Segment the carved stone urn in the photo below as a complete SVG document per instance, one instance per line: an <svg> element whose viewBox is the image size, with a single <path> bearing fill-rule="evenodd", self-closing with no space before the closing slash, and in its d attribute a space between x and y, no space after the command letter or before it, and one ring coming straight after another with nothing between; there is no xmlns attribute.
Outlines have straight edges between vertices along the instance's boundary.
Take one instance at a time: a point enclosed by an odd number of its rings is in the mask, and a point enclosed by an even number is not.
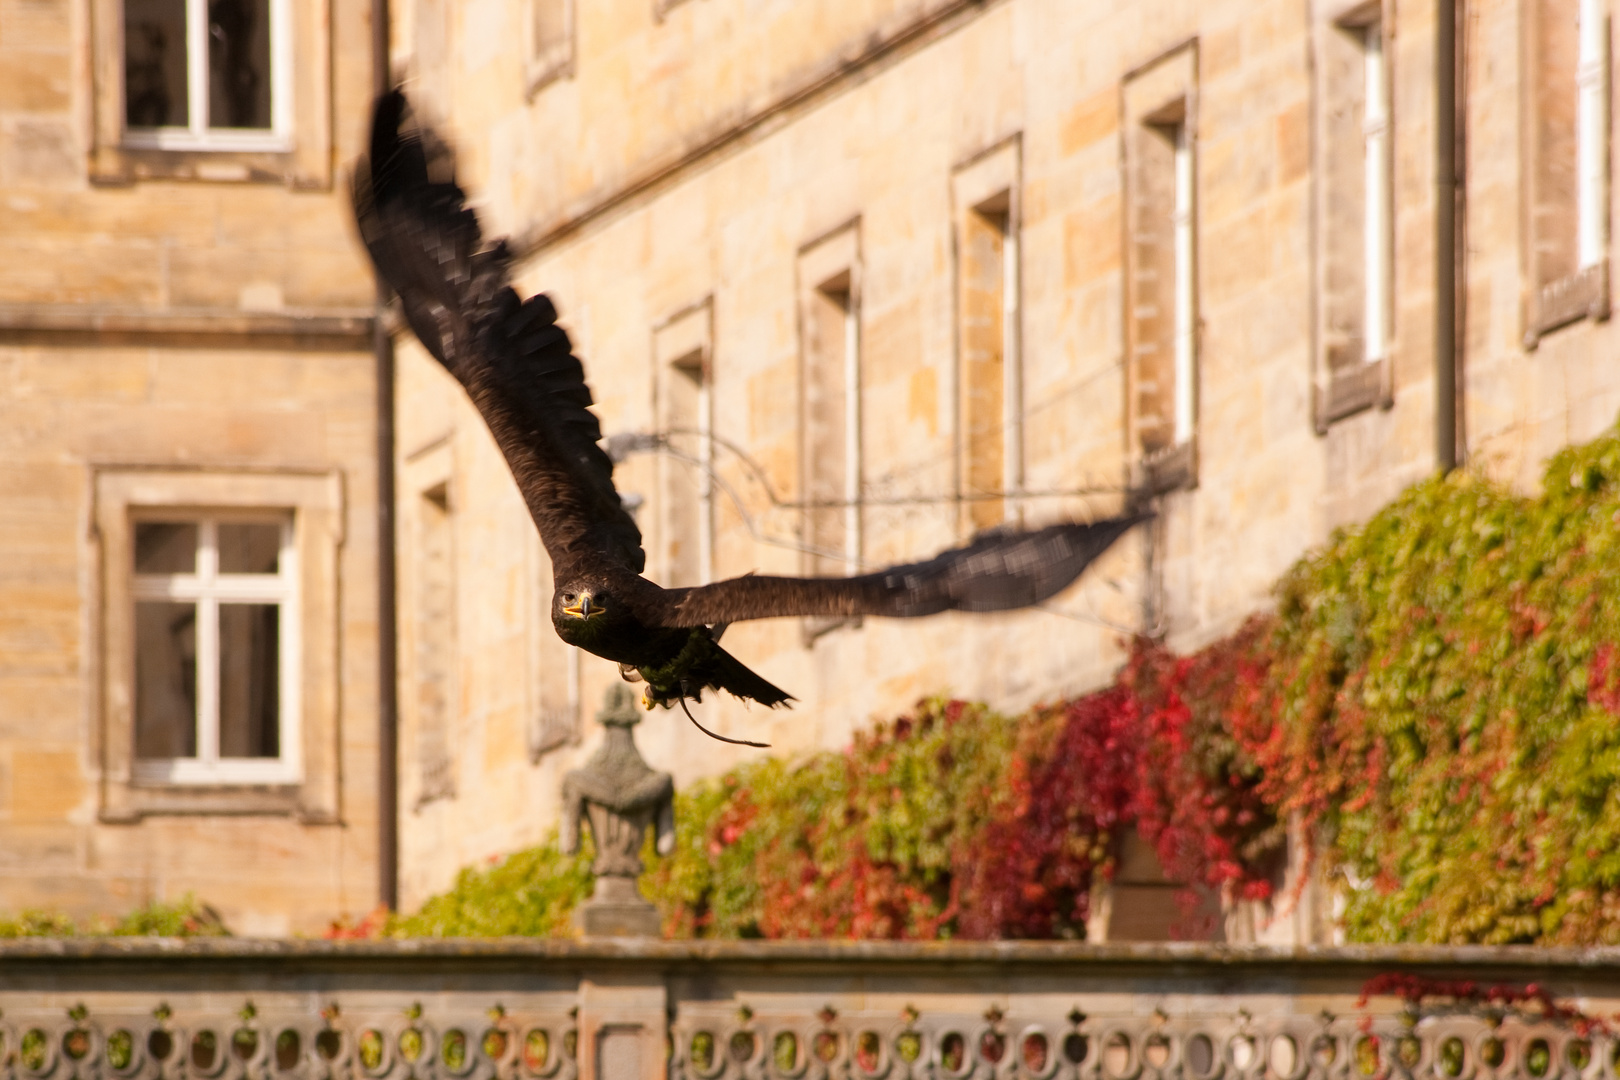
<svg viewBox="0 0 1620 1080"><path fill-rule="evenodd" d="M640 853L648 826L656 826L656 850L667 855L674 848L673 785L671 774L650 768L636 748L631 730L641 717L632 688L619 682L609 687L597 720L605 729L604 741L582 768L568 771L562 784L563 810L560 843L565 854L577 853L582 816L589 827L596 851L592 869L596 878L594 894L576 913L575 922L585 936L659 936L660 921L655 907L640 895L636 881L643 868Z"/></svg>

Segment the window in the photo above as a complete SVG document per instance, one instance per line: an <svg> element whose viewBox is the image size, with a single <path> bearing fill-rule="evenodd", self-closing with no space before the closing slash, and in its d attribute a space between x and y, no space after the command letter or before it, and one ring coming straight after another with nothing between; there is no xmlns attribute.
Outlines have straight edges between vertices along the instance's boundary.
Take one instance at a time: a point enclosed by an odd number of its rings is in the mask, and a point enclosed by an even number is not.
<svg viewBox="0 0 1620 1080"><path fill-rule="evenodd" d="M531 97L551 81L572 75L574 0L530 0L530 37L527 70L527 91Z"/></svg>
<svg viewBox="0 0 1620 1080"><path fill-rule="evenodd" d="M557 636L551 622L552 577L550 565L542 549L537 557L538 579L534 594L538 599L531 625L529 696L527 704L526 740L531 763L536 763L549 751L564 745L577 745L581 736L580 712L581 650L569 646ZM541 548L537 536L533 542L534 548Z"/></svg>
<svg viewBox="0 0 1620 1080"><path fill-rule="evenodd" d="M283 0L91 0L95 75L93 181L121 184L146 178L195 178L211 180L271 180L324 189L331 180L330 49L327 6Z"/></svg>
<svg viewBox="0 0 1620 1080"><path fill-rule="evenodd" d="M177 783L284 783L298 780L296 651L287 640L296 625L295 554L290 545L291 529L285 519L211 515L186 518L167 515L134 523L135 737L136 778Z"/></svg>
<svg viewBox="0 0 1620 1080"><path fill-rule="evenodd" d="M1018 209L1020 144L1012 139L958 169L954 178L958 265L958 496L961 502L961 529L970 534L1020 517L1015 494L1022 488L1022 378L1020 350L1020 296L1018 266Z"/></svg>
<svg viewBox="0 0 1620 1080"><path fill-rule="evenodd" d="M855 226L848 226L800 252L802 360L801 447L804 501L808 504L803 516L806 574L842 577L859 567L861 544L860 485L860 346L858 296L858 239Z"/></svg>
<svg viewBox="0 0 1620 1080"><path fill-rule="evenodd" d="M1588 315L1604 319L1608 313L1608 17L1605 0L1526 0L1527 133L1526 196L1527 269L1531 284L1526 339L1533 347L1540 335Z"/></svg>
<svg viewBox="0 0 1620 1080"><path fill-rule="evenodd" d="M417 806L455 794L451 729L455 717L456 629L457 620L452 515L447 480L420 491L417 498L414 573L414 748L418 777Z"/></svg>
<svg viewBox="0 0 1620 1080"><path fill-rule="evenodd" d="M279 71L288 53L287 0L124 0L124 85L126 145L176 149L280 149L285 145L288 126L287 78Z"/></svg>
<svg viewBox="0 0 1620 1080"><path fill-rule="evenodd" d="M1151 492L1192 486L1196 475L1198 311L1196 273L1196 168L1193 103L1194 53L1190 45L1133 76L1125 85L1126 295L1129 425L1136 465L1136 484Z"/></svg>
<svg viewBox="0 0 1620 1080"><path fill-rule="evenodd" d="M668 439L659 463L659 569L665 588L704 584L712 580L714 534L712 465L711 302L706 300L666 320L654 332L657 408L660 429Z"/></svg>
<svg viewBox="0 0 1620 1080"><path fill-rule="evenodd" d="M862 539L861 494L861 394L858 225L851 223L801 249L798 261L801 345L800 456L801 463L803 572L812 576L843 576L857 572L861 564ZM829 630L858 619L806 619L806 640L812 640Z"/></svg>
<svg viewBox="0 0 1620 1080"><path fill-rule="evenodd" d="M127 822L152 813L292 813L308 821L336 820L337 692L336 588L341 489L335 476L107 470L95 476L96 522L101 568L103 706L98 738L104 768L102 819Z"/></svg>
<svg viewBox="0 0 1620 1080"><path fill-rule="evenodd" d="M1317 342L1317 429L1375 404L1391 404L1389 352L1393 338L1392 287L1391 135L1387 32L1379 3L1372 3L1325 21L1317 30L1320 81L1318 155L1320 178L1318 186L1319 251L1317 273L1318 338Z"/></svg>

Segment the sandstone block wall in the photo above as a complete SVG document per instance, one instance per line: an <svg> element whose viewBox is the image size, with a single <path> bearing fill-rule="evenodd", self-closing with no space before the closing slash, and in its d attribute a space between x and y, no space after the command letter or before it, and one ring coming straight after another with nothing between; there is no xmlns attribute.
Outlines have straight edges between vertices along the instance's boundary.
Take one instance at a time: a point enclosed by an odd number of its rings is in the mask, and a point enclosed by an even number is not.
<svg viewBox="0 0 1620 1080"><path fill-rule="evenodd" d="M216 906L238 933L314 932L339 911L366 911L375 901L376 658L374 384L368 338L372 280L352 236L341 178L307 190L275 178L232 182L196 178L198 161L178 153L193 178L108 184L94 167L92 119L109 89L93 72L93 5L72 0L7 0L0 8L0 457L0 911L47 907L83 917L194 893ZM96 517L96 477L134 467L180 477L229 471L257 475L330 477L339 490L337 584L327 616L337 641L326 658L338 720L328 749L339 774L336 814L318 822L291 812L163 813L112 821L106 752L108 635L103 554ZM356 154L370 91L366 5L344 0L319 9L333 119L328 171Z"/></svg>

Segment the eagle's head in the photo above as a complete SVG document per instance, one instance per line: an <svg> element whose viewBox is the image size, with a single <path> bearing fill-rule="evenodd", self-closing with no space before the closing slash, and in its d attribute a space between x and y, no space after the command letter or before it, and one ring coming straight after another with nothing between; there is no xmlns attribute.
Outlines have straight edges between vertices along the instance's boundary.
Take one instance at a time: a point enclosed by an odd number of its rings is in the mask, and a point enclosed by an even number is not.
<svg viewBox="0 0 1620 1080"><path fill-rule="evenodd" d="M553 612L554 620L560 623L576 620L587 622L601 619L615 608L607 591L587 586L570 586L557 589L554 595Z"/></svg>
<svg viewBox="0 0 1620 1080"><path fill-rule="evenodd" d="M628 608L616 600L608 590L596 584L571 583L557 586L553 596L552 620L558 634L568 643L588 649L616 636L614 632L629 614Z"/></svg>

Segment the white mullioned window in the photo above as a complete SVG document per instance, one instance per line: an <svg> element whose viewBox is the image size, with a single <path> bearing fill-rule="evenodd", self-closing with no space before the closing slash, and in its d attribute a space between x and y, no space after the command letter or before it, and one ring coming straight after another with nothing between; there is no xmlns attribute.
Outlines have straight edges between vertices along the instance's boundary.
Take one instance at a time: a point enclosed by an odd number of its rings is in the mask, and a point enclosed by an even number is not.
<svg viewBox="0 0 1620 1080"><path fill-rule="evenodd" d="M1391 259L1390 192L1387 180L1389 156L1389 110L1382 23L1376 20L1361 28L1363 87L1363 333L1365 362L1372 363L1386 359L1390 334L1390 263Z"/></svg>
<svg viewBox="0 0 1620 1080"><path fill-rule="evenodd" d="M1607 190L1608 172L1607 149L1608 22L1604 0L1579 0L1576 132L1577 182L1577 269L1585 269L1603 262L1607 254Z"/></svg>
<svg viewBox="0 0 1620 1080"><path fill-rule="evenodd" d="M1183 120L1174 129L1174 190L1172 216L1174 243L1174 313L1173 317L1174 351L1174 409L1173 444L1178 446L1190 442L1195 432L1196 340L1195 251L1194 193L1195 189L1194 160L1189 123Z"/></svg>
<svg viewBox="0 0 1620 1080"><path fill-rule="evenodd" d="M297 655L299 612L297 555L290 516L249 512L183 513L169 511L138 515L133 523L134 679L134 774L137 781L176 784L289 784L301 781Z"/></svg>
<svg viewBox="0 0 1620 1080"><path fill-rule="evenodd" d="M291 0L123 0L124 145L138 149L248 151L284 151L291 147L292 109Z"/></svg>

